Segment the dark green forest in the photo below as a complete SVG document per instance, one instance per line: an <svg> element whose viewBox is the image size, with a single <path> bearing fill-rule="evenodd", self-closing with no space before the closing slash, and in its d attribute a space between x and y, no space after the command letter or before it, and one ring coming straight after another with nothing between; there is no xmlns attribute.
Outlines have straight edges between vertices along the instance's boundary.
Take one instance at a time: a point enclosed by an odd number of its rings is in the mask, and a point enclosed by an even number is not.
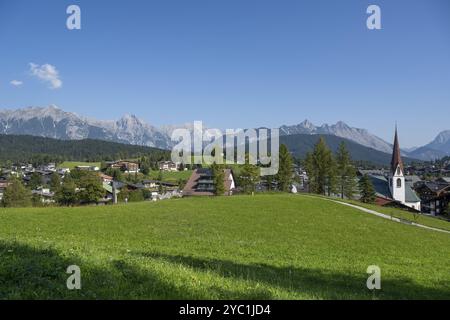
<svg viewBox="0 0 450 320"><path fill-rule="evenodd" d="M136 158L144 156L153 161L165 160L170 158L170 151L149 147L123 144L98 140L93 140L89 139L83 140L60 140L40 137L21 135L0 135L0 163L24 163L41 164L51 162L60 163L64 161L87 161L92 162L107 161L111 161L119 159L125 159Z"/></svg>

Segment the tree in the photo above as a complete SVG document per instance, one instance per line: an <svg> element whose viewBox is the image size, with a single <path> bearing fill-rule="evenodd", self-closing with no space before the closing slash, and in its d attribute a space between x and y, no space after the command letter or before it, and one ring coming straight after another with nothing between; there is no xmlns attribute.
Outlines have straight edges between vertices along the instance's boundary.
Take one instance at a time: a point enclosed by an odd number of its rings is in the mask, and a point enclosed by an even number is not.
<svg viewBox="0 0 450 320"><path fill-rule="evenodd" d="M62 184L55 194L55 198L56 202L60 204L60 205L69 206L76 204L78 199L77 200L76 186L71 176L70 175L66 175L64 179Z"/></svg>
<svg viewBox="0 0 450 320"><path fill-rule="evenodd" d="M309 181L309 186L310 192L326 195L326 194L331 195L331 193L335 192L336 186L336 163L333 156L324 139L320 138L314 148L312 153L308 153L305 160L305 169L306 169Z"/></svg>
<svg viewBox="0 0 450 320"><path fill-rule="evenodd" d="M112 177L114 181L123 181L123 176L121 170L117 168L111 168L111 167L106 170L106 174Z"/></svg>
<svg viewBox="0 0 450 320"><path fill-rule="evenodd" d="M292 157L286 145L281 144L279 150L279 168L278 172L276 176L276 182L277 180L279 190L285 192L289 192L290 187L292 182L293 166L293 162Z"/></svg>
<svg viewBox="0 0 450 320"><path fill-rule="evenodd" d="M224 180L225 180L225 176L223 167L215 163L211 166L213 177L213 182L215 189L215 194L216 196L220 196L224 195L225 191Z"/></svg>
<svg viewBox="0 0 450 320"><path fill-rule="evenodd" d="M36 172L33 172L30 178L30 180L28 184L28 186L31 190L35 190L42 185L42 179L41 175Z"/></svg>
<svg viewBox="0 0 450 320"><path fill-rule="evenodd" d="M82 176L79 182L79 186L80 190L79 195L79 200L86 203L97 203L100 198L104 197L105 193L102 183L101 179L97 175L93 174L87 174L89 175Z"/></svg>
<svg viewBox="0 0 450 320"><path fill-rule="evenodd" d="M239 176L239 182L242 187L244 192L248 194L251 193L255 192L256 186L256 184L260 181L260 177L259 168L255 165L251 165L249 160L249 156L250 155L246 154L246 160L244 165L243 166Z"/></svg>
<svg viewBox="0 0 450 320"><path fill-rule="evenodd" d="M61 186L61 179L59 174L55 172L51 175L50 186L50 190L54 192L56 192Z"/></svg>
<svg viewBox="0 0 450 320"><path fill-rule="evenodd" d="M350 199L354 197L356 186L355 180L356 176L355 168L352 164L350 155L348 151L344 142L342 142L339 147L338 151L336 155L337 169L337 178L342 200L345 196Z"/></svg>
<svg viewBox="0 0 450 320"><path fill-rule="evenodd" d="M374 187L368 175L367 174L363 176L359 182L359 187L361 196L360 201L366 203L374 203L376 198L376 195Z"/></svg>
<svg viewBox="0 0 450 320"><path fill-rule="evenodd" d="M31 193L28 189L24 187L20 180L16 178L9 179L9 186L5 190L3 195L2 204L5 207L29 207L32 203L31 198Z"/></svg>

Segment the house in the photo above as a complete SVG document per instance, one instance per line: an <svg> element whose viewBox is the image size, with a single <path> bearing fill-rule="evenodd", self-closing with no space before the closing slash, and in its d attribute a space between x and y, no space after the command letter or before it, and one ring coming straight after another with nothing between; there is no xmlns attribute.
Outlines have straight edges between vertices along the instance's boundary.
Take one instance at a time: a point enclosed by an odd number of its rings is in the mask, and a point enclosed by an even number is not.
<svg viewBox="0 0 450 320"><path fill-rule="evenodd" d="M215 194L215 188L213 180L213 174L211 169L207 168L202 168L194 170L194 171L189 179L186 184L183 190L183 196L211 196ZM224 191L225 189L224 195L232 195L233 191L236 187L235 182L234 175L231 169L224 169Z"/></svg>
<svg viewBox="0 0 450 320"><path fill-rule="evenodd" d="M407 178L404 173L405 173L404 165L401 156L397 128L395 130L394 144L390 170L389 173L376 172L367 175L374 186L376 194L376 203L383 206L386 205L391 205L408 208L417 211L421 211L421 200L415 192L413 188L413 184L418 182L417 178L413 177Z"/></svg>
<svg viewBox="0 0 450 320"><path fill-rule="evenodd" d="M59 168L57 171L57 173L61 175L62 176L66 175L64 174L69 174L70 172L70 168Z"/></svg>
<svg viewBox="0 0 450 320"><path fill-rule="evenodd" d="M171 161L161 161L163 162L159 162L159 170L164 171L178 171L179 167L179 164Z"/></svg>
<svg viewBox="0 0 450 320"><path fill-rule="evenodd" d="M4 180L0 180L0 202L3 198L3 195L5 190L10 184L11 183Z"/></svg>
<svg viewBox="0 0 450 320"><path fill-rule="evenodd" d="M108 183L108 184L112 182L113 181L113 177L107 175L102 173L99 174L99 175L103 183Z"/></svg>
<svg viewBox="0 0 450 320"><path fill-rule="evenodd" d="M45 204L55 203L54 197L55 193L50 191L50 189L46 188L41 188L43 189L33 190L32 189L32 194L39 197L42 203Z"/></svg>
<svg viewBox="0 0 450 320"><path fill-rule="evenodd" d="M441 182L439 178L436 182L424 182L419 185L416 190L420 197L422 202L422 212L433 215L434 216L443 214L447 208L450 202L450 183Z"/></svg>
<svg viewBox="0 0 450 320"><path fill-rule="evenodd" d="M38 170L43 171L52 171L52 172L56 171L56 164L54 163L47 163L49 164L39 166L38 169Z"/></svg>
<svg viewBox="0 0 450 320"><path fill-rule="evenodd" d="M445 183L450 184L450 177L442 177L438 179L437 178L436 182L443 183Z"/></svg>
<svg viewBox="0 0 450 320"><path fill-rule="evenodd" d="M110 182L112 183L103 182L102 187L103 185L103 188L106 192L104 197L102 198L100 202L105 203L111 202L115 204L117 203L117 196L120 192L120 190L116 187L117 182Z"/></svg>
<svg viewBox="0 0 450 320"><path fill-rule="evenodd" d="M115 162L109 163L109 167L113 169L119 169L127 173L135 173L139 172L139 164L135 162L129 161L117 161Z"/></svg>

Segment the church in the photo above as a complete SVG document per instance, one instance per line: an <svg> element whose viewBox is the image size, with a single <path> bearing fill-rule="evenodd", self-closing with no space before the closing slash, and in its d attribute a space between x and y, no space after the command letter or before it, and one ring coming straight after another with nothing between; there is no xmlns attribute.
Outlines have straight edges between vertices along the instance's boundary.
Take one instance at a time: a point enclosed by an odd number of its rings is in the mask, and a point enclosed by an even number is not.
<svg viewBox="0 0 450 320"><path fill-rule="evenodd" d="M386 205L395 205L412 209L417 211L421 211L421 201L413 189L412 183L406 179L404 165L402 160L400 147L397 128L396 127L395 134L392 158L389 172L385 172L377 174L373 173L368 175L376 191L376 203L383 206Z"/></svg>
<svg viewBox="0 0 450 320"><path fill-rule="evenodd" d="M394 143L390 174L389 179L389 188L393 199L398 202L409 207L418 211L422 210L421 209L421 204L420 199L412 188L412 186L408 185L405 180L405 175L403 162L401 157L401 153L398 136L397 127L395 133Z"/></svg>

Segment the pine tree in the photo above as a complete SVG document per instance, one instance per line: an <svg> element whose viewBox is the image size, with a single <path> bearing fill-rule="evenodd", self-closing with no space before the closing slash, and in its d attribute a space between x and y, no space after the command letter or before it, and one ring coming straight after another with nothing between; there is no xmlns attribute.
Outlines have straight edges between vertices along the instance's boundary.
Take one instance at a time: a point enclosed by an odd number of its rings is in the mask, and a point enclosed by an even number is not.
<svg viewBox="0 0 450 320"><path fill-rule="evenodd" d="M285 192L289 192L290 187L292 182L293 168L293 162L292 157L285 144L281 144L279 150L279 169L276 178L279 190Z"/></svg>
<svg viewBox="0 0 450 320"><path fill-rule="evenodd" d="M344 142L342 142L339 147L338 151L336 155L337 169L337 175L339 190L341 194L341 198L346 197L350 199L354 197L356 186L355 180L356 176L355 168L352 164L350 155L348 151Z"/></svg>
<svg viewBox="0 0 450 320"><path fill-rule="evenodd" d="M326 194L330 195L336 191L337 175L336 177L337 169L336 162L331 151L326 144L324 139L320 138L314 148L313 152L306 155L305 164L305 169L306 169L309 181L309 186L310 192L320 194L326 195Z"/></svg>
<svg viewBox="0 0 450 320"><path fill-rule="evenodd" d="M244 165L243 166L239 176L239 183L240 183L242 187L244 192L248 194L255 192L256 188L256 185L260 180L259 168L255 165L251 165L249 160L249 156L250 155L246 154L246 160Z"/></svg>
<svg viewBox="0 0 450 320"><path fill-rule="evenodd" d="M36 172L33 172L30 178L30 180L28 184L28 186L31 190L35 190L42 185L42 179L41 175Z"/></svg>
<svg viewBox="0 0 450 320"><path fill-rule="evenodd" d="M223 196L225 192L225 188L224 183L225 177L224 170L223 166L215 164L214 162L211 168L213 176L213 181L215 189L215 195L218 196Z"/></svg>
<svg viewBox="0 0 450 320"><path fill-rule="evenodd" d="M79 200L86 203L97 203L99 199L105 196L105 191L103 187L101 179L97 175L91 174L86 175L82 176L79 182L80 191L78 195Z"/></svg>
<svg viewBox="0 0 450 320"><path fill-rule="evenodd" d="M20 180L16 178L9 179L9 186L5 190L3 195L2 204L5 207L28 207L32 205L31 196L31 192L23 186Z"/></svg>
<svg viewBox="0 0 450 320"><path fill-rule="evenodd" d="M60 204L61 205L68 206L76 204L78 199L77 200L76 185L70 175L66 175L60 188L56 191L55 198L56 202Z"/></svg>
<svg viewBox="0 0 450 320"><path fill-rule="evenodd" d="M50 186L50 190L54 192L56 192L61 186L61 179L59 174L58 173L54 173L51 175Z"/></svg>
<svg viewBox="0 0 450 320"><path fill-rule="evenodd" d="M359 187L361 196L360 201L366 203L374 203L376 198L376 195L374 187L368 175L367 174L363 176L359 182Z"/></svg>

